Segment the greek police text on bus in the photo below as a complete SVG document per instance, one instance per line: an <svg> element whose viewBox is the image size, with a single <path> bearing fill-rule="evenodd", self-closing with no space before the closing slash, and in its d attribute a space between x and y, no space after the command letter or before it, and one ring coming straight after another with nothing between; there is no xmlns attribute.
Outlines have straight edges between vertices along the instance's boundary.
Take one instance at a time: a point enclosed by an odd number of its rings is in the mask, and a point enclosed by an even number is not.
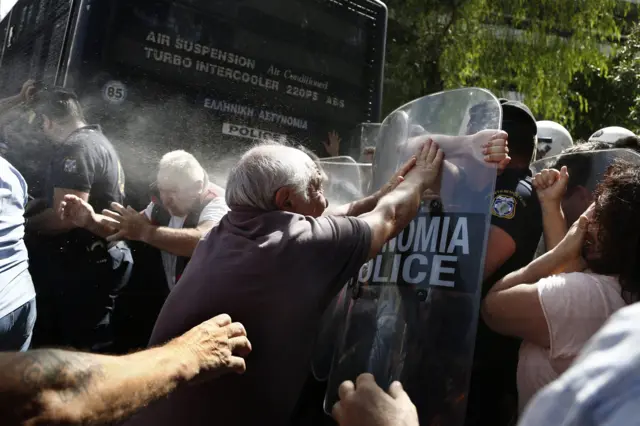
<svg viewBox="0 0 640 426"><path fill-rule="evenodd" d="M117 153L100 128L86 123L81 106L75 94L64 89L44 88L35 95L30 103L32 120L54 144L55 148L47 174L45 210L27 219L26 226L31 257L31 267L36 287L41 315L34 338L34 344L65 345L98 352L111 350L113 342L113 328L111 321L118 293L127 282L133 263L130 251L124 242L109 244L104 239L114 232L99 215L94 214L82 224L60 217L60 207L66 195L74 195L89 203L95 211L101 211L113 202L122 203L124 198L125 178Z"/></svg>

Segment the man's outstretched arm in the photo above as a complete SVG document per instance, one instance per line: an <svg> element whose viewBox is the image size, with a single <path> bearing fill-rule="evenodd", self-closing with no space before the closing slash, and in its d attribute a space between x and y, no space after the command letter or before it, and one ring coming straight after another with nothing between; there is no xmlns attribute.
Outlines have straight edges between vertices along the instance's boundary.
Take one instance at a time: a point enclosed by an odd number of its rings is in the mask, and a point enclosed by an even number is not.
<svg viewBox="0 0 640 426"><path fill-rule="evenodd" d="M163 346L124 356L108 356L59 350L39 350L20 353L0 353L0 417L5 425L102 424L123 420L151 402L168 394L181 384L200 376L204 381L229 372L244 373L246 366L243 358L252 350L243 326L238 323L232 323L229 315L221 315L202 324Z"/></svg>

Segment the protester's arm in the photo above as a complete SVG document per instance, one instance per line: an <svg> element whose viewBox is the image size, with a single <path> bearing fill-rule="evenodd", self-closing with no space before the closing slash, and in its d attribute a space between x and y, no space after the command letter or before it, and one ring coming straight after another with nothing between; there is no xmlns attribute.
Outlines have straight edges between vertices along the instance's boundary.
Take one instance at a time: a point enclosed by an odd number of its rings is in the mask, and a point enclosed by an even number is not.
<svg viewBox="0 0 640 426"><path fill-rule="evenodd" d="M53 204L56 208L47 208L42 212L28 219L26 228L28 232L38 232L47 235L57 235L79 227L85 228L94 234L104 238L106 238L114 233L115 229L109 225L108 219L101 215L94 213L86 223L79 224L71 220L66 220L65 215L63 213L64 203L73 197L76 197L88 205L89 193L66 188L55 188L54 193L54 200Z"/></svg>
<svg viewBox="0 0 640 426"><path fill-rule="evenodd" d="M547 324L539 297L537 283L542 279L550 276L559 265L559 257L556 253L548 252L525 267L508 275L493 286L483 301L481 311L482 318L487 326L497 333L523 338L542 347L549 347L549 337Z"/></svg>
<svg viewBox="0 0 640 426"><path fill-rule="evenodd" d="M547 169L543 170L534 177L533 182L541 206L543 217L543 232L546 250L550 250L557 246L567 233L568 228L566 224L566 220L561 205L562 199L566 191L569 176L566 167L562 167L560 171L553 169Z"/></svg>
<svg viewBox="0 0 640 426"><path fill-rule="evenodd" d="M402 231L416 215L419 209L423 193L437 184L440 176L444 154L433 141L429 140L421 147L414 166L406 175L404 180L393 190L382 197L373 211L359 217L368 224L371 230L371 245L368 258L374 258L380 251L386 242Z"/></svg>
<svg viewBox="0 0 640 426"><path fill-rule="evenodd" d="M20 353L0 353L0 417L6 425L22 424L27 425L71 424L99 425L123 420L151 402L165 396L181 384L189 381L202 373L213 378L228 372L244 373L246 367L243 357L250 353L251 347L242 324L232 323L229 315L221 315L196 327L185 334L163 346L120 357L52 350L39 350Z"/></svg>
<svg viewBox="0 0 640 426"><path fill-rule="evenodd" d="M364 198L351 203L335 207L330 207L325 211L323 215L328 216L352 216L356 217L370 212L376 207L381 198L393 190L404 180L404 176L414 167L415 161L414 159L410 159L399 169L385 186L370 196Z"/></svg>
<svg viewBox="0 0 640 426"><path fill-rule="evenodd" d="M198 227L190 229L174 229L167 227L154 226L149 224L142 236L141 241L159 249L173 254L179 256L191 257L199 241L215 226L216 222L212 221L207 221L199 224Z"/></svg>
<svg viewBox="0 0 640 426"><path fill-rule="evenodd" d="M407 161L385 186L372 195L361 200L334 208L330 207L324 215L337 216L359 216L371 212L380 200L399 185L412 166ZM481 147L485 162L497 164L499 169L503 169L509 162L507 136L503 131L494 131L494 133L488 133L484 135L486 140ZM458 136L434 135L438 143L442 142L448 146L444 151L451 152L451 156L462 153L468 156L473 142L466 143L465 136ZM459 167L449 161L444 161L442 167L449 178L455 181L459 181L463 175ZM408 142L408 149L416 150L424 140L424 135L413 139ZM478 183L473 181L468 184L473 185Z"/></svg>
<svg viewBox="0 0 640 426"><path fill-rule="evenodd" d="M118 231L107 239L111 241L122 239L141 241L159 249L180 256L191 257L198 243L226 214L228 210L222 199L216 199L207 205L200 216L200 222L196 228L188 228L176 229L152 224L146 212L140 213L130 207L126 208L116 203L111 203L114 211L104 210L104 214Z"/></svg>
<svg viewBox="0 0 640 426"><path fill-rule="evenodd" d="M574 261L580 254L586 231L588 220L584 215L571 229L558 246L533 261L523 268L509 274L495 284L484 299L481 310L483 319L489 328L499 333L520 337L544 347L549 347L549 338L548 325L542 308L537 285L541 280L557 273L566 263Z"/></svg>

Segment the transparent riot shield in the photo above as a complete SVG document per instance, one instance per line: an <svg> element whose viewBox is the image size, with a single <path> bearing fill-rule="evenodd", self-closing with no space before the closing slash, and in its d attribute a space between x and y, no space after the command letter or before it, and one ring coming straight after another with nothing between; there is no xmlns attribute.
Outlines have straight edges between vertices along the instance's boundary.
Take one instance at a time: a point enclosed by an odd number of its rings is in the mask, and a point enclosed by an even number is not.
<svg viewBox="0 0 640 426"><path fill-rule="evenodd" d="M331 205L339 205L349 203L362 198L367 191L372 166L368 164L357 163L352 157L345 156L337 157L323 158L317 161L327 176L327 181L324 186L325 191L325 195Z"/></svg>
<svg viewBox="0 0 640 426"><path fill-rule="evenodd" d="M371 175L371 165L357 163L352 157L343 156L319 159L317 163L327 176L327 181L324 186L325 194L330 206L348 204L364 197L369 183L366 177ZM349 294L353 287L352 279L332 301L325 312L317 335L312 364L312 372L317 380L323 381L327 380L334 350L335 336L340 333L343 322L343 318L350 299Z"/></svg>
<svg viewBox="0 0 640 426"><path fill-rule="evenodd" d="M501 126L501 108L498 100L488 91L473 88L443 92L416 100L398 109L385 119L379 132L374 160L372 189L376 190L386 183L404 161L417 152L428 138L432 138L446 152L439 197L426 199L413 222L399 235L387 243L380 254L362 267L348 296L342 326L337 336L324 406L328 414L338 399L337 391L343 380L355 380L360 373L371 372L381 387L386 390L393 381L400 380L418 409L421 424L462 425L464 418L479 309L480 292L492 197L496 176L495 166L483 162L482 147Z"/></svg>
<svg viewBox="0 0 640 426"><path fill-rule="evenodd" d="M566 192L562 202L562 206L568 227L572 225L594 200L594 192L597 186L602 180L608 168L617 161L624 161L636 165L640 165L640 154L634 151L625 149L605 150L577 152L559 155L542 159L531 164L531 170L535 174L545 169L553 168L559 170L566 165L569 175L569 180ZM544 238L542 238L536 254L537 257L545 253Z"/></svg>
<svg viewBox="0 0 640 426"><path fill-rule="evenodd" d="M381 123L360 123L352 133L350 137L349 152L354 158L358 159L362 162L371 162L366 160L368 156L365 152L366 149L370 147L375 147Z"/></svg>

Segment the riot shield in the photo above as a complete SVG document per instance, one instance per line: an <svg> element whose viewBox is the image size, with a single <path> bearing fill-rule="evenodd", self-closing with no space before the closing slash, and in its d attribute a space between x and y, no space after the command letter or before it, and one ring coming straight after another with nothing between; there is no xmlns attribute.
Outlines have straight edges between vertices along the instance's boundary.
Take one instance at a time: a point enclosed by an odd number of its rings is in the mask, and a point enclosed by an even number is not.
<svg viewBox="0 0 640 426"><path fill-rule="evenodd" d="M369 147L375 147L377 138L381 124L382 123L360 123L351 134L351 140L349 146L350 147L349 152L353 157L367 163L365 160L366 155L364 153L365 149Z"/></svg>
<svg viewBox="0 0 640 426"><path fill-rule="evenodd" d="M328 177L325 186L325 195L330 205L341 205L356 201L365 195L368 184L367 177L371 172L371 165L357 163L352 157L343 156L319 159L317 163ZM347 303L350 299L349 293L353 287L353 279L343 287L341 292L332 300L325 312L318 332L311 366L314 377L318 380L323 381L327 379L331 365L332 356L334 351L335 335L340 332Z"/></svg>
<svg viewBox="0 0 640 426"><path fill-rule="evenodd" d="M373 167L373 189L377 190L389 180L402 163L417 151L430 137L446 152L439 198L425 200L416 218L401 234L388 242L378 256L364 265L357 276L346 307L342 326L337 336L324 406L328 414L338 398L337 391L343 380L355 380L360 373L371 372L381 387L386 390L393 381L400 380L418 409L421 424L462 425L464 418L478 316L485 250L489 227L491 202L496 178L495 165L484 163L481 146L491 138L501 126L500 102L488 91L473 88L438 93L412 102L398 109L384 120L379 133Z"/></svg>
<svg viewBox="0 0 640 426"><path fill-rule="evenodd" d="M566 166L569 174L569 179L566 192L562 202L562 208L569 228L594 200L594 192L597 186L602 180L608 168L617 161L624 161L636 165L640 165L640 154L634 151L625 149L612 149L608 150L588 151L563 154L542 159L531 164L531 169L534 175L544 169L554 168L559 170L562 166ZM536 253L536 257L546 253L543 236Z"/></svg>
<svg viewBox="0 0 640 426"><path fill-rule="evenodd" d="M362 198L366 190L367 184L366 178L372 165L358 163L351 157L345 156L337 157L323 158L317 161L317 163L327 175L327 181L324 186L325 191L325 195L330 205L339 205L349 203Z"/></svg>

